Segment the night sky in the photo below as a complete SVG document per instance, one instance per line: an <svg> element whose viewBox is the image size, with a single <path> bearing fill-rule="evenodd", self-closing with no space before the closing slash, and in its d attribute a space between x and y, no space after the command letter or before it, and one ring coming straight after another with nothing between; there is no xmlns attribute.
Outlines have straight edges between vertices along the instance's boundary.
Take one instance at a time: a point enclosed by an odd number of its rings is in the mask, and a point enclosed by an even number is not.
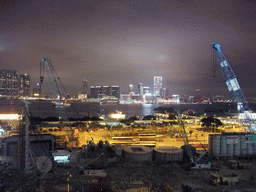
<svg viewBox="0 0 256 192"><path fill-rule="evenodd" d="M145 86L153 87L153 76L163 76L163 86L169 89L169 94L184 94L193 95L199 88L204 96L211 93L229 94L221 73L219 67L215 62L217 78L213 78L213 62L217 60L211 42L220 43L223 51L234 71L246 97L256 96L256 66L256 2L247 0L157 0L79 0L75 1L61 0L33 0L23 0L9 1L1 0L0 5L1 9L0 16L0 69L16 69L20 74L27 73L31 75L31 90L39 81L40 59L48 56L69 94L75 94L82 91L82 81L87 78L89 85L120 85L122 92L128 91L129 84L134 84L136 92L138 83L142 83ZM43 90L48 86L44 85Z"/></svg>

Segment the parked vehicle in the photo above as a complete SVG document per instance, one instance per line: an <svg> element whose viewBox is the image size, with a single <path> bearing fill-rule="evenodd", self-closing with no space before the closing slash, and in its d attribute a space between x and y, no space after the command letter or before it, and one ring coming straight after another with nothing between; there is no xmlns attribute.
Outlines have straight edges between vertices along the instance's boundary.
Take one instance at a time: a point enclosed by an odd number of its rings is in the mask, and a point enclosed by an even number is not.
<svg viewBox="0 0 256 192"><path fill-rule="evenodd" d="M251 167L252 163L247 161L232 160L228 160L227 162L227 166L232 169L249 169Z"/></svg>
<svg viewBox="0 0 256 192"><path fill-rule="evenodd" d="M221 175L217 173L212 173L210 176L210 180L211 184L218 186L221 185L235 186L239 181L239 176L235 174L225 175Z"/></svg>

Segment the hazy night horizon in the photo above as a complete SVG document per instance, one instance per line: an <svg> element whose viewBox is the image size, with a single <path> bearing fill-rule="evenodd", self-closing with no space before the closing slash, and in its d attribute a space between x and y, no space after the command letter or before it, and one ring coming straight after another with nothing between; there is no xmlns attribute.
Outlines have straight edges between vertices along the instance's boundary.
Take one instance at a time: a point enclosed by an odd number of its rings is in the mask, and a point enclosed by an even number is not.
<svg viewBox="0 0 256 192"><path fill-rule="evenodd" d="M40 60L45 57L49 57L58 75L69 93L74 94L82 92L83 80L88 80L88 85L120 85L122 92L129 90L129 84L133 84L136 91L139 82L148 87L153 87L153 76L163 76L163 87L167 88L170 94L194 94L198 88L206 95L210 93L230 95L222 76L215 52L210 42L215 42L221 45L223 51L235 73L239 83L244 92L246 97L255 96L256 58L255 40L256 32L255 28L256 22L255 18L256 6L255 1L243 0L237 1L233 0L221 1L162 1L108 1L104 0L94 1L28 1L5 1L0 3L1 9L0 34L0 59L1 69L12 69L17 70L19 74L29 74L31 78L31 91L39 81L40 71ZM213 62L215 62L216 78L213 78Z"/></svg>

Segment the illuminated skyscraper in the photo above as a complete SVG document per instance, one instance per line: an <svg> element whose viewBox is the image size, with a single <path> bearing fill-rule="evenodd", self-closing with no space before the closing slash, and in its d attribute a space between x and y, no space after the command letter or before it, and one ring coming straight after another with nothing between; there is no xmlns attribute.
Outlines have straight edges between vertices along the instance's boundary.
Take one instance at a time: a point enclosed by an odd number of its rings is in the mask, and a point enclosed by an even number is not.
<svg viewBox="0 0 256 192"><path fill-rule="evenodd" d="M154 76L154 91L153 96L159 97L161 92L162 86L162 76Z"/></svg>
<svg viewBox="0 0 256 192"><path fill-rule="evenodd" d="M147 94L148 96L150 93L150 88L148 87L143 87L143 95Z"/></svg>
<svg viewBox="0 0 256 192"><path fill-rule="evenodd" d="M18 96L19 90L18 72L15 70L2 69L1 71L0 69L0 95L5 96Z"/></svg>
<svg viewBox="0 0 256 192"><path fill-rule="evenodd" d="M98 98L99 94L102 94L102 86L92 86L90 87L91 91L91 98Z"/></svg>
<svg viewBox="0 0 256 192"><path fill-rule="evenodd" d="M111 92L112 96L114 96L119 99L120 97L120 86L116 85L115 86L111 86L111 90L112 94Z"/></svg>
<svg viewBox="0 0 256 192"><path fill-rule="evenodd" d="M110 96L111 94L111 87L109 86L103 86L102 89L102 94L107 95L105 96Z"/></svg>
<svg viewBox="0 0 256 192"><path fill-rule="evenodd" d="M40 87L38 86L34 88L33 88L32 92L32 96L35 97L39 97L40 95Z"/></svg>
<svg viewBox="0 0 256 192"><path fill-rule="evenodd" d="M139 94L142 95L143 95L143 84L141 83L138 84Z"/></svg>
<svg viewBox="0 0 256 192"><path fill-rule="evenodd" d="M85 78L83 81L83 94L86 94L88 86L88 82Z"/></svg>
<svg viewBox="0 0 256 192"><path fill-rule="evenodd" d="M101 98L105 96L114 96L118 98L120 98L120 86L114 85L116 86L92 86L90 87L91 91L91 98Z"/></svg>
<svg viewBox="0 0 256 192"><path fill-rule="evenodd" d="M135 92L133 90L133 85L131 84L129 84L129 90L130 94L131 92Z"/></svg>
<svg viewBox="0 0 256 192"><path fill-rule="evenodd" d="M19 95L24 97L29 96L30 96L30 76L27 74L23 74L21 75L20 76L20 84L19 89L20 87Z"/></svg>
<svg viewBox="0 0 256 192"><path fill-rule="evenodd" d="M162 88L161 91L161 97L165 99L167 97L167 93L165 92L167 92L166 88Z"/></svg>

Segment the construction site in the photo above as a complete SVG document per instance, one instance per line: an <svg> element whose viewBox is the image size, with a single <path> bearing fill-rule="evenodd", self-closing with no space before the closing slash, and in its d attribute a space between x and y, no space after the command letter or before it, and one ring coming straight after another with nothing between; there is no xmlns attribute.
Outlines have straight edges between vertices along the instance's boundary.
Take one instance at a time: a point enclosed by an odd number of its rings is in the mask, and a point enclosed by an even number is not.
<svg viewBox="0 0 256 192"><path fill-rule="evenodd" d="M9 137L2 137L0 146L1 174L1 191L136 191L210 191L236 191L247 192L256 190L256 161L255 157L256 151L255 121L252 117L252 112L248 106L242 91L234 74L229 64L221 50L219 44L213 43L213 47L216 51L221 69L228 88L237 104L238 112L242 114L242 118L218 117L194 117L181 113L180 109L175 109L174 120L164 120L134 121L129 125L124 123L108 127L105 122L89 121L69 122L66 114L67 103L61 99L54 103L59 109L59 117L62 121L45 123L43 126L32 121L29 115L28 101L25 105L19 133L13 134ZM49 71L52 66L49 58L43 58L42 65ZM49 75L54 79L50 81L56 90L60 90L56 83L58 78L53 75ZM41 75L41 84L45 78ZM61 92L56 92L56 96L60 96ZM44 126L51 123L51 128Z"/></svg>
<svg viewBox="0 0 256 192"><path fill-rule="evenodd" d="M83 122L90 125L85 129L81 127L66 128L67 124L63 123L63 129L42 127L27 135L29 142L29 153L27 157L18 152L25 149L26 125L23 130L24 138L17 134L3 138L1 144L2 180L2 186L12 192L14 188L21 192L29 185L33 186L30 191L78 191L196 191L256 191L255 171L256 137L253 132L244 132L245 127L237 122L227 123L214 130L205 129L197 118L193 119L186 118L177 111L177 119L171 121L173 125L161 126L152 125L132 127L117 127L109 130L100 126L95 126L95 123ZM17 167L23 168L20 173L7 179L9 174L17 171ZM24 176L24 180L19 179Z"/></svg>

